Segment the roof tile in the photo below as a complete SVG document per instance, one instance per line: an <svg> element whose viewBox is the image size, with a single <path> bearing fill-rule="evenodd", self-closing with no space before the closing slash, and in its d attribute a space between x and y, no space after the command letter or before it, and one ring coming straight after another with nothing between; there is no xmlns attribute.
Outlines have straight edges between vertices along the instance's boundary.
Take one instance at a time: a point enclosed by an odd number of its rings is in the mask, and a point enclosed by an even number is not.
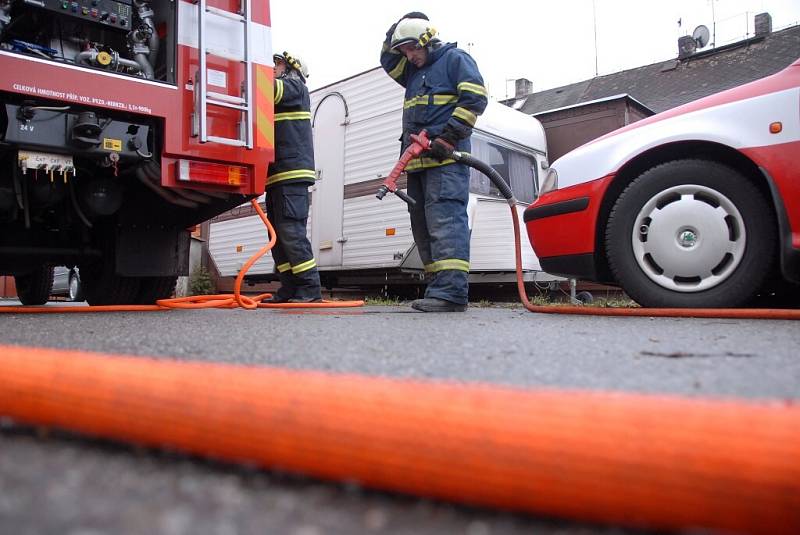
<svg viewBox="0 0 800 535"><path fill-rule="evenodd" d="M800 57L800 24L767 35L696 53L683 60L669 60L590 79L531 94L519 110L525 113L532 114L625 93L638 100L656 112L663 111L696 99L776 73Z"/></svg>

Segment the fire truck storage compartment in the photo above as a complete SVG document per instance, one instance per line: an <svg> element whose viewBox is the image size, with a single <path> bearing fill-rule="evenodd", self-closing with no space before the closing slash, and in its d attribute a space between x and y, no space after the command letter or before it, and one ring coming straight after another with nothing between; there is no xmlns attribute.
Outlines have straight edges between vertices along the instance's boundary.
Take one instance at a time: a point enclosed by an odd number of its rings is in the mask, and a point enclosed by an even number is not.
<svg viewBox="0 0 800 535"><path fill-rule="evenodd" d="M20 106L13 104L5 104L8 123L5 141L26 149L61 152L68 151L71 155L92 157L98 160L112 153L119 157L121 163L140 161L143 156L148 154L148 142L149 126L100 116L91 111L69 111L38 109L43 107Z"/></svg>
<svg viewBox="0 0 800 535"><path fill-rule="evenodd" d="M0 0L0 50L28 55L38 58L175 84L176 2L165 0Z"/></svg>

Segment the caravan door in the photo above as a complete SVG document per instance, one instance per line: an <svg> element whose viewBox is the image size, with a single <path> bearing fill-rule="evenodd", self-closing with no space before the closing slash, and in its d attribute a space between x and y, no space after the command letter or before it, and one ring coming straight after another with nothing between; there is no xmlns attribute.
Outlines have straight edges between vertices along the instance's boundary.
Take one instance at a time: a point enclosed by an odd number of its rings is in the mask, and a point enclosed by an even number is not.
<svg viewBox="0 0 800 535"><path fill-rule="evenodd" d="M344 148L346 121L346 106L340 94L333 93L324 97L314 112L313 125L314 153L317 176L317 180L312 190L312 246L319 267L342 266L342 256L343 238L342 234L344 191Z"/></svg>

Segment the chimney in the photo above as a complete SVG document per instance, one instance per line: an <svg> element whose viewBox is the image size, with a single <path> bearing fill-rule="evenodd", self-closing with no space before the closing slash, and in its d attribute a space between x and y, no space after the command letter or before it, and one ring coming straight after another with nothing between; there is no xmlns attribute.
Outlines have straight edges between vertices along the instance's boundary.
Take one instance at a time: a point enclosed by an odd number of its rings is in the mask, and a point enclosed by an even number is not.
<svg viewBox="0 0 800 535"><path fill-rule="evenodd" d="M532 93L533 86L532 81L525 78L520 78L515 80L515 98L521 98L526 96Z"/></svg>
<svg viewBox="0 0 800 535"><path fill-rule="evenodd" d="M770 34L772 31L772 19L769 13L766 12L755 15L754 22L755 32L755 36L758 37L764 36Z"/></svg>
<svg viewBox="0 0 800 535"><path fill-rule="evenodd" d="M683 59L687 58L696 52L697 44L693 36L687 35L679 38L678 43L679 52L678 59Z"/></svg>

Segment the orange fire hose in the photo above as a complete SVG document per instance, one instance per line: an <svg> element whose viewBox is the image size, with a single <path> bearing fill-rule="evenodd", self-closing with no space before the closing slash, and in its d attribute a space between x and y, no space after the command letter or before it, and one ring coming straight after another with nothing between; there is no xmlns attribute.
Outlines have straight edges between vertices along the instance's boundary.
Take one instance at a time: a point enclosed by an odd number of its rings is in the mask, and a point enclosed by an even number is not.
<svg viewBox="0 0 800 535"><path fill-rule="evenodd" d="M800 320L800 310L792 309L733 309L711 308L610 308L579 306L538 306L531 303L528 298L523 279L520 228L516 202L510 204L515 243L515 263L518 294L521 302L528 311L539 313L602 316L677 317L712 318L747 319L769 319Z"/></svg>
<svg viewBox="0 0 800 535"><path fill-rule="evenodd" d="M155 305L122 305L63 307L0 306L0 313L55 313L70 312L74 313L120 311L155 311L173 308L189 309L206 308L234 308L241 307L246 309L265 308L292 309L360 307L364 305L364 300L350 301L325 301L317 303L263 303L262 300L271 297L270 292L250 297L241 294L241 285L249 268L271 249L276 241L276 234L272 225L254 198L251 203L266 227L270 238L267 244L247 260L240 270L234 284L234 293L197 296L158 300ZM520 230L516 202L510 202L515 244L515 265L518 294L521 302L528 311L539 313L602 316L679 317L745 319L771 319L800 320L800 310L782 309L660 308L611 308L576 306L538 306L531 303L527 296L523 278Z"/></svg>
<svg viewBox="0 0 800 535"><path fill-rule="evenodd" d="M0 414L24 423L68 429L98 437L173 448L213 458L254 463L338 481L358 481L365 486L472 504L581 520L662 529L707 529L776 535L800 533L800 406L790 402L742 402L616 393L549 390L529 391L495 386L429 382L193 362L182 362L0 345Z"/></svg>
<svg viewBox="0 0 800 535"><path fill-rule="evenodd" d="M221 294L193 296L159 300L153 305L113 305L69 307L58 307L4 306L0 307L0 313L55 313L70 312L75 313L121 311L131 312L142 311L155 311L175 308L186 309L211 308L234 308L241 307L246 309L265 308L291 309L295 308L335 308L358 307L363 306L364 301L326 301L311 303L263 303L262 300L271 297L272 293L265 293L250 297L241 294L241 285L248 270L275 245L277 237L274 228L255 199L249 201L265 225L270 239L267 244L248 259L240 270L234 282L234 294Z"/></svg>

